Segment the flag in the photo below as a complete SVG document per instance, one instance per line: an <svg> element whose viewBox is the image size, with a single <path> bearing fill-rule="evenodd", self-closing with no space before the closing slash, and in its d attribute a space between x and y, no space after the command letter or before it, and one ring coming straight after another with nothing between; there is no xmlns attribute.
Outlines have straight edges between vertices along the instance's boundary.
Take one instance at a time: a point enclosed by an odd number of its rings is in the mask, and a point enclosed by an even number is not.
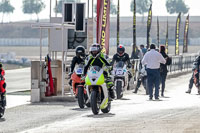
<svg viewBox="0 0 200 133"><path fill-rule="evenodd" d="M104 53L109 54L109 45L110 29L110 0L97 0L97 43L99 43L102 47L103 48L102 51Z"/></svg>
<svg viewBox="0 0 200 133"><path fill-rule="evenodd" d="M151 3L148 14L147 27L147 48L149 48L150 42L150 33L152 18L152 5Z"/></svg>
<svg viewBox="0 0 200 133"><path fill-rule="evenodd" d="M166 36L166 40L165 45L167 55L168 53L168 19L167 21L167 27Z"/></svg>
<svg viewBox="0 0 200 133"><path fill-rule="evenodd" d="M185 22L184 36L183 52L183 53L187 53L188 51L188 37L189 23L189 13L188 15Z"/></svg>
<svg viewBox="0 0 200 133"><path fill-rule="evenodd" d="M133 52L136 52L136 0L134 0L133 3Z"/></svg>
<svg viewBox="0 0 200 133"><path fill-rule="evenodd" d="M56 93L54 89L53 78L51 68L51 59L48 54L46 58L47 68L47 74L48 75L47 78L48 76L47 81L48 86L47 84L45 95L48 96L55 95L55 93Z"/></svg>
<svg viewBox="0 0 200 133"><path fill-rule="evenodd" d="M181 18L181 14L180 12L177 18L176 25L175 38L176 38L175 41L175 55L179 55L179 40L180 26Z"/></svg>
<svg viewBox="0 0 200 133"><path fill-rule="evenodd" d="M120 5L119 1L120 0L118 0L117 13L117 46L119 46L119 38L120 24L120 17L119 19L120 15L120 7L119 3Z"/></svg>
<svg viewBox="0 0 200 133"><path fill-rule="evenodd" d="M159 42L160 44L159 35L159 20L157 16L157 46L159 49Z"/></svg>

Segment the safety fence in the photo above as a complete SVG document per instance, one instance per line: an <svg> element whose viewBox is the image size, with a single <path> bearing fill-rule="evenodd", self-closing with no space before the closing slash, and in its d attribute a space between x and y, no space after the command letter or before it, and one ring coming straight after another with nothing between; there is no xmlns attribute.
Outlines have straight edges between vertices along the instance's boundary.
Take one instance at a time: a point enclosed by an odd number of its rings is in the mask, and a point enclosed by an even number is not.
<svg viewBox="0 0 200 133"><path fill-rule="evenodd" d="M198 55L194 55L194 54L192 55L183 55L175 56L171 56L172 61L171 65L167 66L168 68L168 72L172 73L176 72L187 71L191 71L191 70L193 63L193 62L197 56ZM142 62L138 59L136 59L132 62L134 63L133 67L134 65L134 74L137 78L138 73L140 69L140 62Z"/></svg>
<svg viewBox="0 0 200 133"><path fill-rule="evenodd" d="M194 61L197 55L182 55L180 56L172 56L171 59L172 57L172 61L171 65L168 66L168 71L171 73L176 72L187 71L191 71L192 65L193 65L193 61Z"/></svg>

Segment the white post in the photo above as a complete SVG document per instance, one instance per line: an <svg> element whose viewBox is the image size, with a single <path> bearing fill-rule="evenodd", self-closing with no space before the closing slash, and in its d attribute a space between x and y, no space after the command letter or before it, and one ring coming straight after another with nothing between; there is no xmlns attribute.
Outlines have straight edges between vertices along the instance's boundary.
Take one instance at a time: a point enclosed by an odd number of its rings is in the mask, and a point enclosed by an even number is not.
<svg viewBox="0 0 200 133"><path fill-rule="evenodd" d="M42 75L41 77L42 65L42 61L41 63L42 59L42 28L40 28L40 61L39 74L39 87L41 90L41 79Z"/></svg>
<svg viewBox="0 0 200 133"><path fill-rule="evenodd" d="M50 28L48 28L48 53L51 58L50 45Z"/></svg>
<svg viewBox="0 0 200 133"><path fill-rule="evenodd" d="M64 95L64 24L62 24L62 67L61 65L62 71L62 98Z"/></svg>
<svg viewBox="0 0 200 133"><path fill-rule="evenodd" d="M49 21L50 23L51 17L51 12L52 0L50 0L50 11L49 18L50 16Z"/></svg>

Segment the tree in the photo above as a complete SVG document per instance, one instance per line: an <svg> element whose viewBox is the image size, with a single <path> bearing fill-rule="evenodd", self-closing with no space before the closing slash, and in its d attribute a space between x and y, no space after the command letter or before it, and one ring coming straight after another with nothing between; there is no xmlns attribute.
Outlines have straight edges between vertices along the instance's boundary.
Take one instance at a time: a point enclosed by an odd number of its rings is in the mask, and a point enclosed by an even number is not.
<svg viewBox="0 0 200 133"><path fill-rule="evenodd" d="M110 14L115 15L117 14L117 8L115 4L114 6L113 0L111 0L110 3Z"/></svg>
<svg viewBox="0 0 200 133"><path fill-rule="evenodd" d="M45 5L43 1L41 0L23 0L23 5L22 9L23 7L23 12L26 14L31 14L31 15L35 13L37 16L37 23L39 20L39 15L38 15L45 7Z"/></svg>
<svg viewBox="0 0 200 133"><path fill-rule="evenodd" d="M117 14L117 7L118 6L114 5L113 0L111 0L110 3L110 14L115 15ZM97 10L96 9L97 5L94 6L95 10L94 8L96 14Z"/></svg>
<svg viewBox="0 0 200 133"><path fill-rule="evenodd" d="M9 0L4 0L6 1L2 1L0 4L0 11L2 14L2 22L3 24L4 14L8 14L13 13L13 12L15 8L11 5Z"/></svg>
<svg viewBox="0 0 200 133"><path fill-rule="evenodd" d="M152 0L136 0L136 13L138 13L142 15L143 17L143 21L144 19L144 14L149 11L150 5L152 4ZM133 7L134 1L132 0L131 2L130 9L132 13L133 11L133 9L134 5Z"/></svg>
<svg viewBox="0 0 200 133"><path fill-rule="evenodd" d="M171 14L175 13L179 13L180 12L184 14L188 13L189 9L190 8L186 5L185 4L183 0L167 0L166 3L167 12Z"/></svg>

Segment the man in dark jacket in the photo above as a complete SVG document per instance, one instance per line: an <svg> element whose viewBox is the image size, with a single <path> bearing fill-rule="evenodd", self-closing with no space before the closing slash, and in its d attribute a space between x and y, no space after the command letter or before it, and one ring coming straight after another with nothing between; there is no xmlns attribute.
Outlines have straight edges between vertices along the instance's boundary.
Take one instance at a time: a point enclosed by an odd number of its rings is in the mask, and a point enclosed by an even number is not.
<svg viewBox="0 0 200 133"><path fill-rule="evenodd" d="M115 62L124 61L122 62L126 63L129 68L131 68L131 64L129 56L126 52L125 54L125 47L123 45L119 45L117 48L117 52L113 57L111 64L112 65L114 65Z"/></svg>
<svg viewBox="0 0 200 133"><path fill-rule="evenodd" d="M160 64L160 79L161 77L160 81L162 89L161 92L161 96L164 97L165 83L168 71L167 68L167 60L169 60L169 56L165 53L165 46L161 45L160 48L160 52L162 55L166 60L166 64Z"/></svg>
<svg viewBox="0 0 200 133"><path fill-rule="evenodd" d="M130 68L131 68L132 65L131 64L129 56L126 52L125 54L125 47L123 45L119 45L117 48L117 52L113 57L111 64L113 66L115 62L123 61L126 65L127 63L127 67ZM130 80L132 76L132 75L128 70L129 80Z"/></svg>
<svg viewBox="0 0 200 133"><path fill-rule="evenodd" d="M85 48L82 46L77 46L76 49L76 55L77 56L73 57L70 69L70 74L69 72L68 78L70 79L72 74L73 74L74 69L76 65L76 64L80 64L83 63L84 65L86 55L85 54ZM69 82L70 86L72 84L72 80L70 80Z"/></svg>

